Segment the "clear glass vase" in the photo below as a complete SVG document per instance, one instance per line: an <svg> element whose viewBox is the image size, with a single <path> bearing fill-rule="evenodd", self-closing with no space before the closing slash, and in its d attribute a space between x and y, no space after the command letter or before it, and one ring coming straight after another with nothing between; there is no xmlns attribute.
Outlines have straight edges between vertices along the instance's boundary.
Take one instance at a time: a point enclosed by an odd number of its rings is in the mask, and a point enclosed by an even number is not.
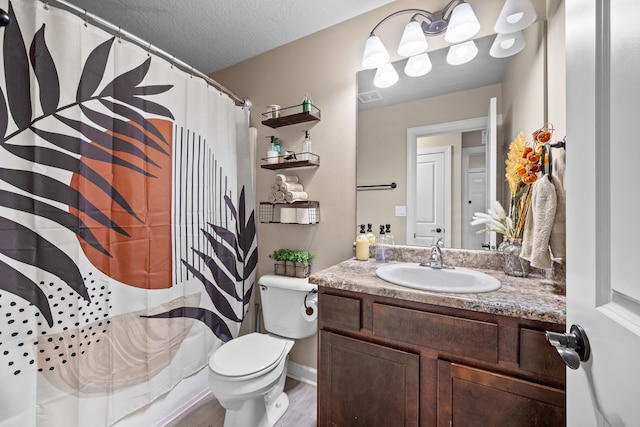
<svg viewBox="0 0 640 427"><path fill-rule="evenodd" d="M503 255L503 265L504 273L510 276L521 277L527 277L530 269L530 262L520 258L522 247L522 243L521 239L507 239L501 244Z"/></svg>

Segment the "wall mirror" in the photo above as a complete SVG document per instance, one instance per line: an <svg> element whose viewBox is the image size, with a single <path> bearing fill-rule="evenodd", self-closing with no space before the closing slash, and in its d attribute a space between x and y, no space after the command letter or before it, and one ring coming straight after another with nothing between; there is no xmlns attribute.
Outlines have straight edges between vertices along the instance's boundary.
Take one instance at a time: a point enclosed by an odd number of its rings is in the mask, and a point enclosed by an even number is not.
<svg viewBox="0 0 640 427"><path fill-rule="evenodd" d="M363 70L357 73L358 106L356 224L372 224L377 235L379 224L390 224L395 244L430 245L441 237L447 247L479 249L498 244L500 237L490 233L475 233L481 226L470 228L469 221L474 211L484 211L493 199L508 207L508 194L504 187L504 162L510 143L520 131L527 133L539 128L546 120L546 65L545 14L544 5L536 4L539 19L524 31L526 46L519 54L505 58L493 58L488 53L496 35L485 35L475 40L478 50L477 56L466 64L455 66L446 64L447 47L428 52L432 63L432 71L421 77L409 77L403 72L407 59L392 62L399 76L398 82L389 88L379 88L373 85L375 70ZM482 3L476 2L473 8L482 7Z"/></svg>

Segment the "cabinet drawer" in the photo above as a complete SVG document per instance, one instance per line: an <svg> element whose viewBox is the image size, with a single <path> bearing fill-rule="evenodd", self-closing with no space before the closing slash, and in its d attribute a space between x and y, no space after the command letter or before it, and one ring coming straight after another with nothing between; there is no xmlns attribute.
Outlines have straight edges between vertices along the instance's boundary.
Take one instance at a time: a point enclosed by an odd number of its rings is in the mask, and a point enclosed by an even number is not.
<svg viewBox="0 0 640 427"><path fill-rule="evenodd" d="M565 366L562 360L553 347L546 340L544 332L525 328L520 328L520 334L519 357L519 368L532 372L562 379L565 379Z"/></svg>
<svg viewBox="0 0 640 427"><path fill-rule="evenodd" d="M361 329L361 302L359 299L320 293L319 298L319 302L320 306L318 312L319 316L319 320L321 327L325 326L358 331Z"/></svg>
<svg viewBox="0 0 640 427"><path fill-rule="evenodd" d="M373 307L373 335L444 351L493 363L498 363L498 324L472 320L385 305L374 302Z"/></svg>

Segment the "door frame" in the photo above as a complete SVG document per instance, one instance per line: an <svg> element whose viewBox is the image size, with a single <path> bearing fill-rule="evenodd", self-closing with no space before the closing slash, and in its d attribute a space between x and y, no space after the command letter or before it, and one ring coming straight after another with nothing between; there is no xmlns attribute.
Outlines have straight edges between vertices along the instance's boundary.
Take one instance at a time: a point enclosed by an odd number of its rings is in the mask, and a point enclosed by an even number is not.
<svg viewBox="0 0 640 427"><path fill-rule="evenodd" d="M487 116L473 118L409 128L407 128L407 192L406 201L407 205L406 232L406 242L409 243L413 238L415 217L413 200L417 190L416 181L417 144L418 138L449 133L466 132L487 129ZM445 188L445 203L448 203L449 211L451 206L451 159L448 163L449 172L445 177L445 181L449 183L448 191ZM451 247L451 215L449 214L445 219L445 246Z"/></svg>

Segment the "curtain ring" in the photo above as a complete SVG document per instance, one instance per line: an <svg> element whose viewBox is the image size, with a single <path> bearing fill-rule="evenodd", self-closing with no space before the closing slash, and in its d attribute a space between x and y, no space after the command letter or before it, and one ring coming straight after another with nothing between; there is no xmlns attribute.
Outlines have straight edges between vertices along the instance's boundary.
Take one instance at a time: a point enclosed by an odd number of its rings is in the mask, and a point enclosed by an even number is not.
<svg viewBox="0 0 640 427"><path fill-rule="evenodd" d="M88 28L88 12L86 8L84 11L84 13L83 18L82 18L84 22L84 26Z"/></svg>
<svg viewBox="0 0 640 427"><path fill-rule="evenodd" d="M150 42L148 46L148 51L147 51L149 58L151 55L152 44Z"/></svg>
<svg viewBox="0 0 640 427"><path fill-rule="evenodd" d="M47 1L43 1L43 9L45 10L49 10L49 2Z"/></svg>
<svg viewBox="0 0 640 427"><path fill-rule="evenodd" d="M118 27L118 29L116 35L116 36L118 43L121 43L122 41L121 27Z"/></svg>

